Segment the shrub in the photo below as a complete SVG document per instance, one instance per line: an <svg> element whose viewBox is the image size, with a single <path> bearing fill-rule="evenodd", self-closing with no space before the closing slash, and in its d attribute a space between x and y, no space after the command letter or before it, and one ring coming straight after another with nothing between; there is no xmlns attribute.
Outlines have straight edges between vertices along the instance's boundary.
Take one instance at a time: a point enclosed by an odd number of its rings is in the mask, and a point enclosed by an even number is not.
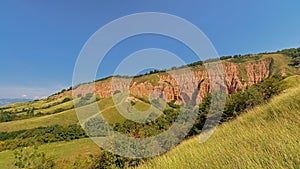
<svg viewBox="0 0 300 169"><path fill-rule="evenodd" d="M113 95L115 95L119 93L121 93L121 91L119 90L115 90L113 93Z"/></svg>
<svg viewBox="0 0 300 169"><path fill-rule="evenodd" d="M34 148L22 149L18 150L14 152L15 157L15 161L14 165L19 168L24 169L52 169L55 167L55 163L53 158L49 157L48 158L44 152L38 152L38 148L35 146Z"/></svg>
<svg viewBox="0 0 300 169"><path fill-rule="evenodd" d="M63 103L73 100L71 98L67 97L63 99L62 103Z"/></svg>
<svg viewBox="0 0 300 169"><path fill-rule="evenodd" d="M177 109L180 108L180 105L175 104L176 100L173 100L167 103L170 107Z"/></svg>
<svg viewBox="0 0 300 169"><path fill-rule="evenodd" d="M224 56L220 57L220 60L226 60L232 58L232 56Z"/></svg>

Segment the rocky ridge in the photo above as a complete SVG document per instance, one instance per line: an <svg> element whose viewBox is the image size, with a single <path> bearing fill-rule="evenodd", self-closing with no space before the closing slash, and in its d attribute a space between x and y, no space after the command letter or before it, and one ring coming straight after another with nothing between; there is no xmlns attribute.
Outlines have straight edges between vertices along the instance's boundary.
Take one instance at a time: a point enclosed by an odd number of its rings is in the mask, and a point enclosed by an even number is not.
<svg viewBox="0 0 300 169"><path fill-rule="evenodd" d="M124 92L129 91L130 94L137 97L146 98L156 98L160 97L165 99L168 102L174 100L178 103L180 103L184 97L192 97L193 92L197 87L199 90L198 96L200 100L205 96L207 92L211 92L211 87L208 72L201 66L196 66L186 71L182 69L176 70L175 76L173 75L174 71L166 72L161 72L153 74L140 76L135 78L117 77L113 77L91 83L80 85L74 89L74 96L84 96L89 93L96 93L101 98L107 98L112 96L117 91ZM222 62L225 77L226 91L227 95L244 89L248 86L250 86L259 82L266 78L270 77L273 60L272 58L265 58L267 59L258 60L253 62L245 63L244 62L242 67L239 63L226 62ZM70 90L53 96L59 98L68 95L72 95L72 91Z"/></svg>

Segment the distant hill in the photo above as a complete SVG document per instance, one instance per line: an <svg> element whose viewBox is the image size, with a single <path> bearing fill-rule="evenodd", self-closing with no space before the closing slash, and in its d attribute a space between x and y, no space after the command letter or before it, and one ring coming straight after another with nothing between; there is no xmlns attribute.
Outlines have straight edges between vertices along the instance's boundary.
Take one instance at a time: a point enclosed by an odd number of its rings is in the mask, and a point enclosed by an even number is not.
<svg viewBox="0 0 300 169"><path fill-rule="evenodd" d="M15 103L20 102L28 102L33 100L31 99L25 99L19 98L15 98L13 99L0 99L0 106L2 106Z"/></svg>

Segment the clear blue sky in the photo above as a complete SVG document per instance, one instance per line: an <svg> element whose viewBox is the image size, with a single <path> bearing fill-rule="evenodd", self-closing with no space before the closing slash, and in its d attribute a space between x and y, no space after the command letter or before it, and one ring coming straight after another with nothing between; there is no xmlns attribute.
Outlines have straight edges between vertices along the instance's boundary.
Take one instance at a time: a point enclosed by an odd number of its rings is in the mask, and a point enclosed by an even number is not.
<svg viewBox="0 0 300 169"><path fill-rule="evenodd" d="M83 45L93 33L106 24L113 20L126 15L139 12L163 12L173 14L188 20L200 28L212 42L220 55L229 55L272 51L284 48L300 46L300 9L300 0L294 0L285 1L281 0L228 0L224 1L216 0L180 0L111 0L103 1L99 0L89 1L53 0L49 1L31 0L24 1L20 0L1 0L0 5L0 55L1 59L0 66L0 98L7 98L26 97L30 98L46 96L71 85L73 69L78 55ZM129 43L131 47L114 52L107 57L106 67L102 67L98 77L104 77L110 75L113 71L114 66L124 56L130 52L145 47L163 47L167 50L178 50L176 43L165 45L164 43L149 45L154 37L141 39L137 38ZM196 61L187 57L186 62ZM140 43L144 41L148 43Z"/></svg>

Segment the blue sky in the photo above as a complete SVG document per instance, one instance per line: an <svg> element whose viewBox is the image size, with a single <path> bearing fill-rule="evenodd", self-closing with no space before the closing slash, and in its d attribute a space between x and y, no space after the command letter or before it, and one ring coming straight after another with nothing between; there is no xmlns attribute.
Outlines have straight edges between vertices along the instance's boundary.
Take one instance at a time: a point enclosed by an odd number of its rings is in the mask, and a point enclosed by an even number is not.
<svg viewBox="0 0 300 169"><path fill-rule="evenodd" d="M2 0L0 4L0 55L1 59L0 66L0 98L17 98L21 97L32 98L37 98L49 95L71 85L74 66L78 55L82 47L92 34L107 23L125 15L141 12L163 12L179 16L191 22L201 29L210 39L220 55L227 55L253 53L278 50L284 48L300 46L300 12L299 8L300 4L299 0L284 1L280 0L243 0L228 0L224 1L214 0L209 1L199 0L180 1L176 0L142 0L138 1L129 0L89 1L53 0L49 1L31 0L24 1L20 0ZM188 56L188 52L184 53L185 49L175 42L164 43L163 39L145 36L130 39L127 45L119 46L107 56L105 65L99 68L98 78L107 76L112 74L116 65L121 61L123 57L139 49L151 47L159 47L183 55L186 62L194 62L193 58Z"/></svg>

